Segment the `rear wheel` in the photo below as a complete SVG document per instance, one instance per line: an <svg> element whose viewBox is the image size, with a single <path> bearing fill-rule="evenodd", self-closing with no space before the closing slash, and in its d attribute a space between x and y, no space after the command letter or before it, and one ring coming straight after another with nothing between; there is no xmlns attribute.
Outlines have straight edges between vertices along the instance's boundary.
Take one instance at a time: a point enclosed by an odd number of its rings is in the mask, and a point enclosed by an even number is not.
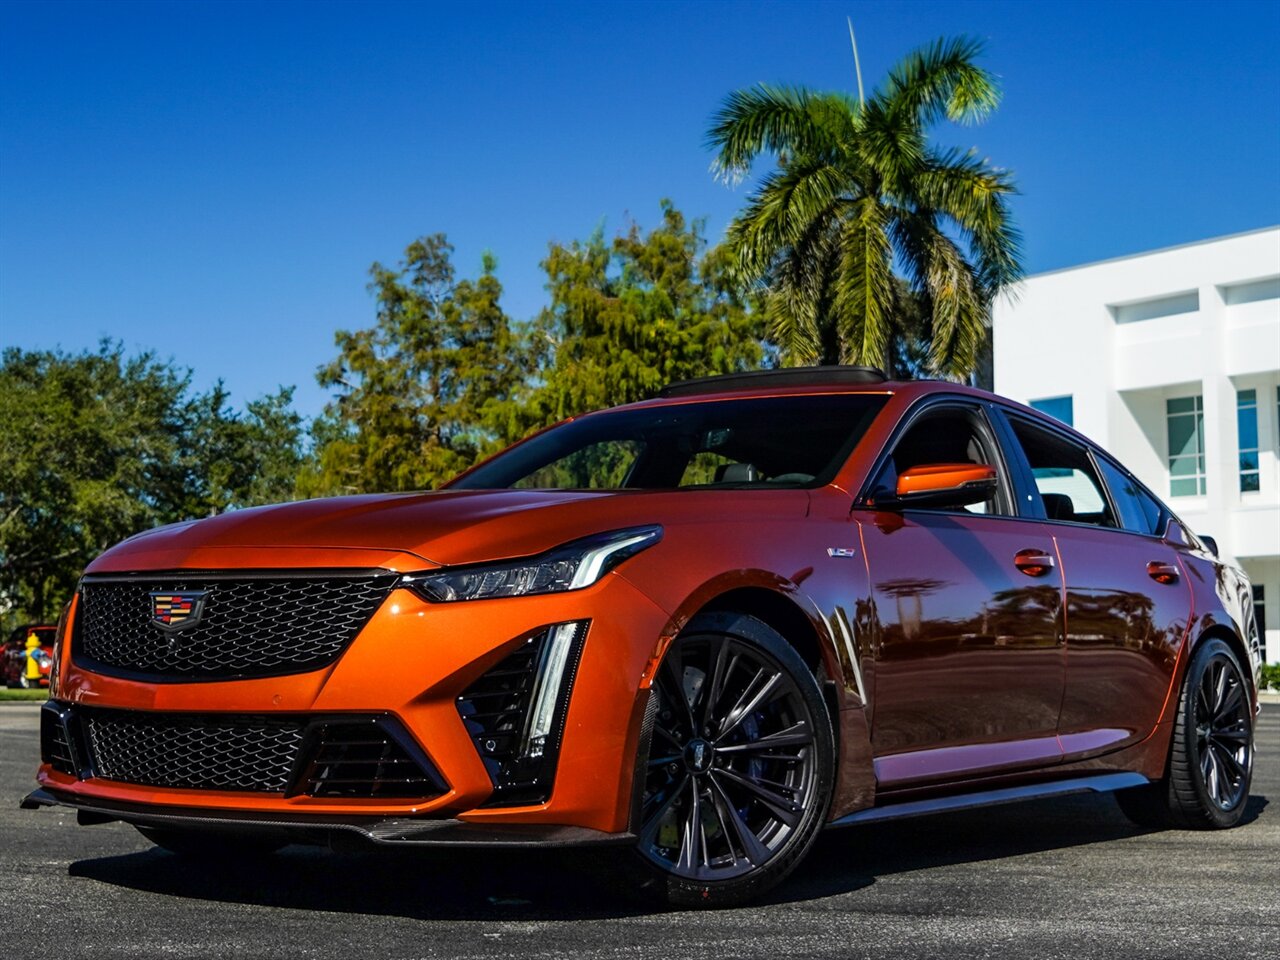
<svg viewBox="0 0 1280 960"><path fill-rule="evenodd" d="M697 617L667 651L653 685L656 713L646 769L635 870L643 889L671 903L727 906L760 894L785 878L809 850L825 819L833 783L834 751L831 722L817 681L797 652L775 631L756 618L739 614L713 614Z"/></svg>
<svg viewBox="0 0 1280 960"><path fill-rule="evenodd" d="M179 828L144 826L136 825L136 829L150 842L174 854L208 860L236 860L267 856L284 846L285 842L267 838L252 838L209 831L187 830Z"/></svg>
<svg viewBox="0 0 1280 960"><path fill-rule="evenodd" d="M1225 642L1214 638L1200 644L1188 668L1179 701L1167 772L1160 782L1116 794L1122 812L1143 826L1170 826L1195 829L1219 829L1235 826L1243 815L1251 783L1254 749L1253 713L1248 681L1234 653Z"/></svg>

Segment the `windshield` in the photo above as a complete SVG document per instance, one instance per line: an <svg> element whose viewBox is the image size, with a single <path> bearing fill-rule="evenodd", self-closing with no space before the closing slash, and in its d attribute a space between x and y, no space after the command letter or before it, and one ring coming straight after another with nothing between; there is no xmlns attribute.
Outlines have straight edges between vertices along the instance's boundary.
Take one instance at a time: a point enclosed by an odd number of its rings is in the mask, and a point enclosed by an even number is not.
<svg viewBox="0 0 1280 960"><path fill-rule="evenodd" d="M789 396L696 402L647 408L601 412L563 424L509 450L449 486L456 489L630 489L811 487L829 483L888 398L883 394L793 395Z"/></svg>

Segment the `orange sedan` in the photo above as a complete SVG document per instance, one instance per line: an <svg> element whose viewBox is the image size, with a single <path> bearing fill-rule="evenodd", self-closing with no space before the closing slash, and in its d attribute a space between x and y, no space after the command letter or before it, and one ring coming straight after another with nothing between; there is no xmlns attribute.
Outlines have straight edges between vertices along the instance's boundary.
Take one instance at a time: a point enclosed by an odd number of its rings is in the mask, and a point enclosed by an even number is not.
<svg viewBox="0 0 1280 960"><path fill-rule="evenodd" d="M641 887L673 902L724 905L754 896L786 877L826 827L1074 791L1116 791L1124 810L1140 822L1226 828L1242 817L1252 770L1258 640L1248 582L1109 455L1058 422L984 392L942 382L895 383L864 367L769 371L670 385L658 399L583 416L535 435L430 493L346 497L245 510L143 533L92 562L61 624L50 701L42 712L42 766L27 805L69 804L85 823L124 820L167 849L206 857L259 854L287 843L619 845L618 863Z"/></svg>

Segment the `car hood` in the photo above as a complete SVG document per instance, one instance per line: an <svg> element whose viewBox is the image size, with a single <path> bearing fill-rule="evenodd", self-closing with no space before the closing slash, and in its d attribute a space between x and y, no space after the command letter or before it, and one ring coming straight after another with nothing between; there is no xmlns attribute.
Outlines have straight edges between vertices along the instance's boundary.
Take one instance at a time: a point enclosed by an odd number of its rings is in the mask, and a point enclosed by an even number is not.
<svg viewBox="0 0 1280 960"><path fill-rule="evenodd" d="M772 516L803 516L809 505L805 490L607 491L444 490L426 493L341 497L238 510L210 518L162 527L138 535L108 550L88 567L88 573L191 568L380 567L402 571L432 566L479 562L535 554L576 538L614 529L648 524L704 523Z"/></svg>

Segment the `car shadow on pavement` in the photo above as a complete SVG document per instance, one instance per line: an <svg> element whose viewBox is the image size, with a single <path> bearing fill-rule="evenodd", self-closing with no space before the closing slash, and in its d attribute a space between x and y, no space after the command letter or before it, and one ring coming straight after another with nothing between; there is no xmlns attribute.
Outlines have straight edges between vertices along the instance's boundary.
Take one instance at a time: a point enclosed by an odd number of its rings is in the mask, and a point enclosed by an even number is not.
<svg viewBox="0 0 1280 960"><path fill-rule="evenodd" d="M175 856L157 848L72 862L69 875L156 894L220 902L421 919L535 920L612 918L653 912L658 908L629 896L624 885L610 881L609 859L629 852L440 849L351 854L293 846L276 855L247 863L221 864ZM799 902L850 894L875 883L878 877L941 866L997 860L1045 851L1120 840L1153 832L1131 825L1109 797L1092 795L1038 801L851 828L822 835L810 856L791 878L765 898L769 903ZM1252 797L1244 821L1255 820L1268 803L1264 796Z"/></svg>

